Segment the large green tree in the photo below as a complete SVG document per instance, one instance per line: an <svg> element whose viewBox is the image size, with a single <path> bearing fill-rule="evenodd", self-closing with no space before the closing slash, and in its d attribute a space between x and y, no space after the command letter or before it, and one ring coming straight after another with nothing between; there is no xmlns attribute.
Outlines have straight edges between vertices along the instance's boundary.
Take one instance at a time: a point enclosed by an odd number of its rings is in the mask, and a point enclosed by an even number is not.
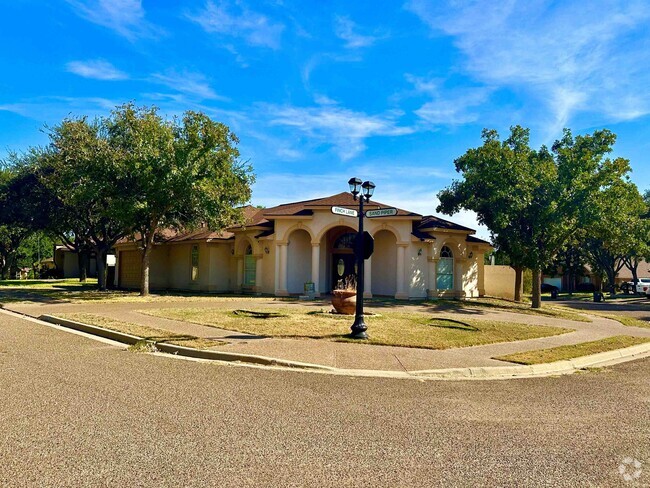
<svg viewBox="0 0 650 488"><path fill-rule="evenodd" d="M615 141L615 135L607 130L597 131L592 135L574 137L568 129L550 150L543 145L538 151L529 147L529 130L514 125L507 140L501 141L495 130L483 130L483 146L469 150L455 161L456 170L464 177L439 193L439 210L450 215L463 208L475 211L480 221L489 228L498 247L506 251L518 266L530 268L533 273L533 292L532 307L541 307L541 270L552 264L554 258L571 242L581 240L589 226L600 214L595 204L600 199L603 192L623 178L629 170L629 162L621 158L612 159L606 158Z"/></svg>
<svg viewBox="0 0 650 488"><path fill-rule="evenodd" d="M250 165L239 160L238 139L225 124L214 121L203 113L188 111L179 119L167 120L160 116L155 107L137 107L132 104L125 104L114 111L107 123L107 131L128 182L129 201L133 212L130 216L142 251L141 295L148 295L149 289L150 255L157 235L162 228L182 230L204 225L215 231L241 221L242 215L239 207L250 199L253 176Z"/></svg>

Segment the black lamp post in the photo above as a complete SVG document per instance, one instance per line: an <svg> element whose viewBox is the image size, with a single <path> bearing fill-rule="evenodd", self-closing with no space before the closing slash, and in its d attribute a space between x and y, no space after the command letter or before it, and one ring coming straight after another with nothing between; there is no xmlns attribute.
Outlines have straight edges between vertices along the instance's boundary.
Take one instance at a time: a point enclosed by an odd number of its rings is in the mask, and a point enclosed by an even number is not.
<svg viewBox="0 0 650 488"><path fill-rule="evenodd" d="M363 295L364 293L364 231L363 227L364 209L364 199L367 203L373 194L376 185L370 181L363 182L358 178L351 178L348 183L355 202L359 197L359 203L358 218L359 220L357 236L355 242L355 257L357 265L357 287L356 310L355 320L351 328L351 337L357 339L367 339L367 326L364 321Z"/></svg>

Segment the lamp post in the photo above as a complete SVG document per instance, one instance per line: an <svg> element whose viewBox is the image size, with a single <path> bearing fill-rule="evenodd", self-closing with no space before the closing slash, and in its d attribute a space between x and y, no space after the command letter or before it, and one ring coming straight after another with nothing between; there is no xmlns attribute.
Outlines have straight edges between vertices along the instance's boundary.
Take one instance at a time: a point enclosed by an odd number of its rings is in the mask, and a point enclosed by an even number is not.
<svg viewBox="0 0 650 488"><path fill-rule="evenodd" d="M363 295L364 293L364 231L363 227L364 211L364 200L368 203L374 192L375 184L370 181L363 182L358 178L351 178L348 183L352 194L355 201L359 200L358 220L359 219L357 236L355 240L355 257L357 265L357 286L356 309L355 320L351 328L351 337L357 339L367 339L367 326L364 321Z"/></svg>

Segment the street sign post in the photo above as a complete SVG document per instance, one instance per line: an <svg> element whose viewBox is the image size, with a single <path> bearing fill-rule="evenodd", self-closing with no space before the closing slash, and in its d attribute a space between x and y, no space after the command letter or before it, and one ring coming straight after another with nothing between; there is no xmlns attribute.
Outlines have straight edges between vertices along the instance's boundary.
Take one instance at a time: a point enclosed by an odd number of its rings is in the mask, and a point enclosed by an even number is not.
<svg viewBox="0 0 650 488"><path fill-rule="evenodd" d="M334 206L330 208L333 214L334 214L351 217L356 217L359 215L358 214L357 210Z"/></svg>
<svg viewBox="0 0 650 488"><path fill-rule="evenodd" d="M365 216L369 218L386 217L391 216L395 216L398 211L396 208L383 208L381 209L373 210L369 210L365 212Z"/></svg>

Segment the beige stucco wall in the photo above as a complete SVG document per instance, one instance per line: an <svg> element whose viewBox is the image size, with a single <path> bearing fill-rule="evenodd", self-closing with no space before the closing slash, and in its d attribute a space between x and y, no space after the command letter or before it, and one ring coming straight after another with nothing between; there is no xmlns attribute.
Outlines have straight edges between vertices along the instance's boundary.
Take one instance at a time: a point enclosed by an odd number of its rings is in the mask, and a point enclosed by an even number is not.
<svg viewBox="0 0 650 488"><path fill-rule="evenodd" d="M514 299L515 283L515 270L509 266L503 265L484 265L485 295L510 299Z"/></svg>
<svg viewBox="0 0 650 488"><path fill-rule="evenodd" d="M389 296L393 296L397 293L396 272L397 265L396 242L396 238L390 231L379 231L375 236L375 249L372 257L371 268L371 283L370 289L373 295Z"/></svg>
<svg viewBox="0 0 650 488"><path fill-rule="evenodd" d="M278 217L275 221L275 231L273 235L257 239L261 229L244 229L236 231L233 240L199 243L199 279L191 282L191 243L162 245L155 248L159 254L152 258L152 287L180 289L218 292L243 291L243 266L247 245L251 246L258 274L255 286L245 290L280 295L303 293L304 282L316 281L318 293L330 293L332 289L332 244L338 233L356 231L357 219L335 215L328 210L316 210L312 216L298 217ZM411 235L413 221L407 218L365 219L365 229L375 237L375 252L366 265L367 294L391 296L398 298L477 297L489 288L482 275L484 245L466 242L467 232L442 232L434 234L435 240L423 241ZM436 291L435 264L443 245L449 246L454 252L454 290Z"/></svg>

